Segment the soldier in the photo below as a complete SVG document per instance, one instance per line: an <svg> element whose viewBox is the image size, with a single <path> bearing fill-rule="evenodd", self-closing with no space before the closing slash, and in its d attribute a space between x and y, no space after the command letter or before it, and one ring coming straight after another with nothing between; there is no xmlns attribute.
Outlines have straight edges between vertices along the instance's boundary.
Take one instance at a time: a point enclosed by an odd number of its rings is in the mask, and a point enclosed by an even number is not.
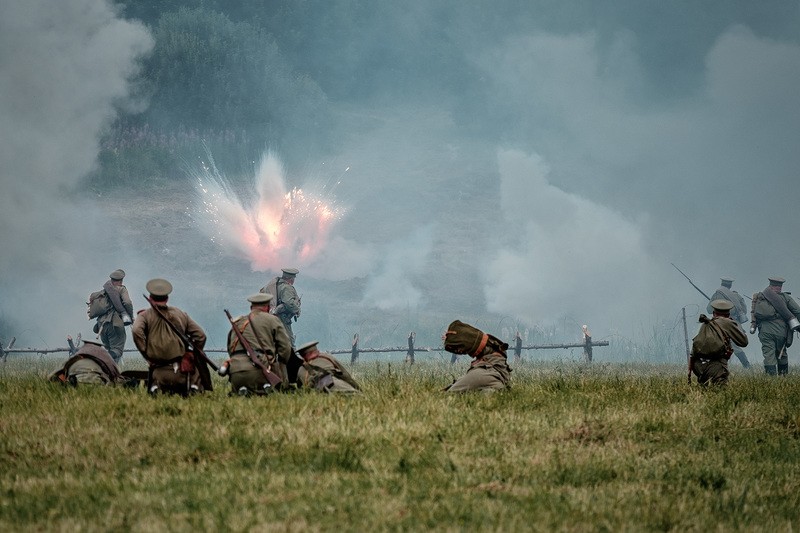
<svg viewBox="0 0 800 533"><path fill-rule="evenodd" d="M273 295L273 309L272 313L280 318L290 338L293 349L295 345L295 338L292 328L292 320L296 321L300 315L301 305L301 300L293 286L297 275L300 272L294 268L284 268L280 277L273 278L260 292Z"/></svg>
<svg viewBox="0 0 800 533"><path fill-rule="evenodd" d="M749 320L747 307L744 300L739 293L731 289L734 279L726 277L721 277L721 285L712 296L707 307L707 313L713 313L712 301L720 299L726 300L732 303L734 306L730 313L730 318L737 322L737 324L744 324ZM739 348L735 343L732 347L734 354L745 368L750 368L750 364L744 351Z"/></svg>
<svg viewBox="0 0 800 533"><path fill-rule="evenodd" d="M736 306L726 299L716 299L709 302L712 309L712 319L701 313L699 320L702 324L700 331L693 341L692 352L690 358L692 372L697 376L698 382L702 385L714 384L721 385L726 384L729 376L728 365L728 360L734 352L730 342L743 347L748 345L748 339L745 333L737 322L731 318L731 312Z"/></svg>
<svg viewBox="0 0 800 533"><path fill-rule="evenodd" d="M491 392L509 388L511 370L507 363L507 354L508 344L465 323L458 320L451 323L442 337L446 351L459 355L469 355L473 360L467 373L443 390L451 392L460 392L476 390Z"/></svg>
<svg viewBox="0 0 800 533"><path fill-rule="evenodd" d="M360 392L360 387L338 360L328 353L320 352L318 348L318 341L312 341L298 347L298 353L303 359L303 365L298 371L298 382L301 387L312 388L321 392L331 392L354 393Z"/></svg>
<svg viewBox="0 0 800 533"><path fill-rule="evenodd" d="M280 319L270 313L271 294L259 293L248 298L251 313L232 319L233 324L243 336L258 357L261 364L279 377L283 384L288 384L287 364L292 355L292 349L289 337ZM227 347L230 358L224 363L220 373L229 375L231 386L231 394L236 393L245 396L252 394L265 394L273 391L263 370L251 361L246 349L240 342L232 328L228 334Z"/></svg>
<svg viewBox="0 0 800 533"><path fill-rule="evenodd" d="M751 323L750 332L755 333L758 329L758 336L761 343L764 362L765 372L770 375L784 375L788 373L788 355L786 350L792 343L794 331L800 329L800 307L788 293L782 292L782 286L786 280L780 277L771 277L767 288L753 295L751 314Z"/></svg>
<svg viewBox="0 0 800 533"><path fill-rule="evenodd" d="M168 296L174 287L166 279L151 279L146 285L152 307L139 312L133 325L132 332L135 345L149 365L151 375L148 392L155 395L159 392L176 393L185 396L189 394L212 389L210 374L204 360L197 360L184 339L188 339L193 347L202 350L206 341L206 335L202 328L183 311L175 306L168 306Z"/></svg>
<svg viewBox="0 0 800 533"><path fill-rule="evenodd" d="M99 333L101 341L117 364L121 361L126 341L126 334L125 327L132 324L133 307L127 289L122 282L125 276L124 270L118 269L109 274L109 280L102 286L111 305L105 313L97 317L95 328L95 333Z"/></svg>
<svg viewBox="0 0 800 533"><path fill-rule="evenodd" d="M50 381L68 383L74 386L81 384L88 384L107 385L122 384L127 381L121 374L117 365L107 350L103 347L101 342L96 340L84 339L82 345L75 354L68 359L62 368L55 371L49 377Z"/></svg>

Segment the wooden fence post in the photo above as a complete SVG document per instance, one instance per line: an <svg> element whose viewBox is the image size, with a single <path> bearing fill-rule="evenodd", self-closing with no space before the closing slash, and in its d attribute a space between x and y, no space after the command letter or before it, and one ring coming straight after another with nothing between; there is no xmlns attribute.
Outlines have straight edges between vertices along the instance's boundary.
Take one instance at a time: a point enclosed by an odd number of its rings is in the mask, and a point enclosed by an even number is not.
<svg viewBox="0 0 800 533"><path fill-rule="evenodd" d="M519 331L516 332L514 352L515 356L515 364L521 360L522 344L522 339Z"/></svg>
<svg viewBox="0 0 800 533"><path fill-rule="evenodd" d="M351 353L351 365L357 361L359 355L359 351L358 347L359 337L358 333L355 333L353 339Z"/></svg>
<svg viewBox="0 0 800 533"><path fill-rule="evenodd" d="M586 362L592 362L592 337L587 325L583 325L582 328L584 339L584 357Z"/></svg>
<svg viewBox="0 0 800 533"><path fill-rule="evenodd" d="M415 360L414 344L415 336L415 332L410 332L408 339L408 349L406 357L405 362L409 364L414 364Z"/></svg>

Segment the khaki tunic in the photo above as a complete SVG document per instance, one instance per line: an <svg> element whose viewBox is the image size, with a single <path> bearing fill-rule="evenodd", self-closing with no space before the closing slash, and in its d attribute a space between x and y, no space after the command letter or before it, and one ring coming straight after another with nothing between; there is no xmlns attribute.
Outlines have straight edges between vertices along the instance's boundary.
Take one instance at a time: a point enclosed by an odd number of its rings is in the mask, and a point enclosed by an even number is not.
<svg viewBox="0 0 800 533"><path fill-rule="evenodd" d="M321 352L317 357L303 363L302 367L298 371L298 383L305 388L314 388L322 392L332 392L355 393L360 392L360 387L341 363L328 353Z"/></svg>
<svg viewBox="0 0 800 533"><path fill-rule="evenodd" d="M180 360L186 351L186 347L183 341L157 313L153 308L147 308L138 314L132 327L132 333L135 345L152 369L152 378L151 385L157 385L164 391L186 394L194 384L202 392L200 373L197 367L205 362L196 362L194 370L188 373L181 372L179 368ZM194 347L202 350L206 342L206 335L202 328L183 311L176 307L164 305L159 307L171 323L180 331L189 338Z"/></svg>
<svg viewBox="0 0 800 533"><path fill-rule="evenodd" d="M488 392L510 388L510 376L511 370L508 366L506 353L500 352L493 352L493 353L476 358L472 362L469 369L465 375L456 381L445 390L449 392L462 392L478 390Z"/></svg>
<svg viewBox="0 0 800 533"><path fill-rule="evenodd" d="M110 355L103 347L86 342L76 353L67 360L63 367L52 374L50 379L54 381L69 381L74 384L111 384L122 383L126 380L121 375L117 365Z"/></svg>
<svg viewBox="0 0 800 533"><path fill-rule="evenodd" d="M727 317L713 317L712 322L718 325L728 340L726 349L721 353L708 354L692 352L692 371L697 377L698 381L701 385L716 384L726 384L729 376L728 360L733 351L731 343L743 347L748 345L749 340L745 333L737 322Z"/></svg>
<svg viewBox="0 0 800 533"><path fill-rule="evenodd" d="M119 362L122 357L127 338L124 324L121 316L112 305L110 310L96 319L99 326L100 339L115 361ZM132 302L126 287L123 285L118 287L123 307L130 317L133 317L133 309Z"/></svg>
<svg viewBox="0 0 800 533"><path fill-rule="evenodd" d="M287 333L280 319L274 315L255 309L248 315L240 316L234 319L234 323L265 366L271 367L271 371L278 375L284 383L288 383L287 363L292 355L292 347ZM242 385L252 392L262 392L267 381L261 370L254 365L247 354L245 347L241 345L235 332L231 329L228 334L227 347L230 356L229 363L229 378L233 391L237 391Z"/></svg>
<svg viewBox="0 0 800 533"><path fill-rule="evenodd" d="M275 306L275 315L279 317L285 328L293 346L295 341L295 337L292 330L292 322L294 318L300 314L301 306L301 302L297 292L293 285L286 282L280 278L277 283L277 297L274 302Z"/></svg>
<svg viewBox="0 0 800 533"><path fill-rule="evenodd" d="M761 343L764 366L788 365L788 355L783 351L789 331L788 325L777 311L760 292L753 295L753 309L758 327L758 336ZM782 292L777 294L784 299L790 312L800 320L800 307L788 293Z"/></svg>

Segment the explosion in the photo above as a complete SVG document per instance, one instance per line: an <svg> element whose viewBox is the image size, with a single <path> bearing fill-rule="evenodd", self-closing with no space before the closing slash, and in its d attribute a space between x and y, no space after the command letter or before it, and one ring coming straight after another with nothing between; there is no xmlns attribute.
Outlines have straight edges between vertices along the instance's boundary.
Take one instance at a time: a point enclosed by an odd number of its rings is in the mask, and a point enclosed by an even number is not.
<svg viewBox="0 0 800 533"><path fill-rule="evenodd" d="M297 187L287 190L282 166L274 154L267 154L245 191L235 190L233 184L217 170L212 158L195 175L197 187L196 218L203 232L228 253L249 260L254 271L277 270L288 264L302 265L311 262L327 245L331 230L344 213L343 209L336 206L333 200L326 200L323 195L325 187L318 193L304 191Z"/></svg>

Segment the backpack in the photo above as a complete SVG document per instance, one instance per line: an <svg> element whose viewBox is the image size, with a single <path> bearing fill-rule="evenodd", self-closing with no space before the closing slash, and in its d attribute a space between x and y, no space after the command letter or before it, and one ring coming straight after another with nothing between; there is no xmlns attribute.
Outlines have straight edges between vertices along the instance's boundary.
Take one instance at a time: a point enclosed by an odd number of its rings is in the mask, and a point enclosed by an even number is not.
<svg viewBox="0 0 800 533"><path fill-rule="evenodd" d="M100 291L92 292L89 296L87 304L88 308L87 313L89 319L97 318L104 315L112 309L112 305L105 290L101 289Z"/></svg>
<svg viewBox="0 0 800 533"><path fill-rule="evenodd" d="M697 356L713 357L714 356L725 355L729 348L728 340L722 330L712 319L708 319L705 315L701 315L700 320L702 324L698 333L693 339L692 344L692 353Z"/></svg>

